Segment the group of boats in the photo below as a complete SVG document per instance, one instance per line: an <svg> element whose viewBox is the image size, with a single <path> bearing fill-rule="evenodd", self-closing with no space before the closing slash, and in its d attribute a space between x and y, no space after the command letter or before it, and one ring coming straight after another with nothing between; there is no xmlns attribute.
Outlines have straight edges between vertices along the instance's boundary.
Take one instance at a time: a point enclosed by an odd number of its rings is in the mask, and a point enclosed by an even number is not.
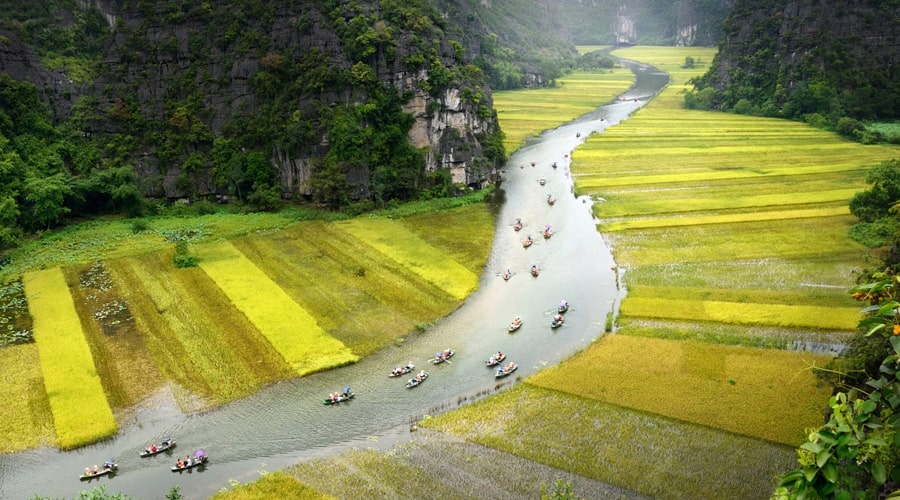
<svg viewBox="0 0 900 500"><path fill-rule="evenodd" d="M202 466L208 464L209 456L204 450L196 450L193 455L185 455L183 458L179 457L176 462L170 469L173 472L180 472ZM113 477L118 470L118 464L114 458L110 458L104 462L102 468L95 464L93 468L88 467L78 478L82 481L89 481L104 476ZM140 458L147 458L167 452L168 452L177 445L174 439L167 437L160 442L151 444L139 453Z"/></svg>

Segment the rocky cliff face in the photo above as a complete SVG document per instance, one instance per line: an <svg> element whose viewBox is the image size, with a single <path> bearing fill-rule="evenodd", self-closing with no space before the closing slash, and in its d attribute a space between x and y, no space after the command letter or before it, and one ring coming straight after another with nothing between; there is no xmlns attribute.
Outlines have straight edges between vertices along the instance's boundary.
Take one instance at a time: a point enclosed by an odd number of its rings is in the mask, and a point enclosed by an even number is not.
<svg viewBox="0 0 900 500"><path fill-rule="evenodd" d="M702 82L702 86L711 86L720 91L722 107L731 108L741 99L761 108L763 113L796 117L812 112L867 118L896 118L900 113L900 8L897 2L870 0L738 0L725 24L725 37L711 71Z"/></svg>
<svg viewBox="0 0 900 500"><path fill-rule="evenodd" d="M73 101L86 96L91 107L85 133L115 137L123 133L148 139L135 141L131 158L146 195L172 198L193 195L223 194L208 157L216 139L251 123L275 122L262 129L279 131L280 137L254 137L255 146L265 151L279 175L283 196L308 195L313 164L328 152L328 108L367 101L362 82L371 87L373 80L395 87L405 98L404 109L416 118L408 139L426 152L426 171L449 168L455 181L475 186L490 182L495 165L485 157L482 144L487 134L497 133L498 127L492 112L490 89L480 83L460 79L458 68L478 55L477 35L461 51L437 25L440 15L386 21L373 28L360 19L373 18L382 12L376 2L335 2L262 0L231 2L227 9L204 2L156 0L78 0L78 8L99 10L110 31L99 76L92 85L77 86L63 74L50 72L40 64L34 52L9 33L0 35L0 71L36 84L61 119L67 116ZM357 165L347 174L350 183L365 183L371 173ZM436 64L457 77L437 85L430 76ZM363 46L347 46L358 39L348 33L358 28L361 36L382 37ZM366 188L357 186L356 195L368 195ZM175 145L170 136L180 135Z"/></svg>

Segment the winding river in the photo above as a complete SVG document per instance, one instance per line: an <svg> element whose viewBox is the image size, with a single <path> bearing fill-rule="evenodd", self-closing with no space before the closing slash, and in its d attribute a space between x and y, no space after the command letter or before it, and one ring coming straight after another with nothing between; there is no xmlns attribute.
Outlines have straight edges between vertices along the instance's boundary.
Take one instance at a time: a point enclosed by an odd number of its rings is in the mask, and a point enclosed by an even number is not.
<svg viewBox="0 0 900 500"><path fill-rule="evenodd" d="M425 334L412 334L404 344L386 349L351 366L277 384L257 394L203 413L186 415L167 402L137 409L134 421L109 440L66 453L47 448L0 456L0 499L23 499L38 496L75 498L81 490L101 484L136 498L162 498L176 484L185 498L204 498L229 485L229 480L246 482L258 479L260 470L274 470L314 457L330 455L355 446L387 446L409 437L410 423L425 414L436 413L497 390L493 372L483 365L490 354L502 349L520 368L515 377L505 378L505 386L564 359L585 347L603 332L607 315L620 300L613 257L595 226L588 199L574 197L568 156L586 137L624 119L652 98L667 82L669 77L649 66L625 62L637 76L635 85L616 101L528 142L509 159L498 196L496 237L478 290L453 314L430 327ZM170 473L175 456L165 454L144 460L137 456L144 446L169 434L179 442L173 452L181 456L202 447L210 456L210 466L187 473ZM416 390L404 389L404 380L386 376L393 367L410 361L430 371L429 380ZM119 473L87 483L76 478L86 466L101 462L108 457L117 457ZM357 395L351 402L333 407L320 404L325 395L349 384ZM557 304L564 298L572 305L563 327L552 331L549 325ZM457 351L451 362L431 367L426 361L448 346ZM514 335L507 332L508 323L519 314L524 324ZM546 240L539 235L546 224L552 225L554 236ZM531 247L523 249L522 240L529 233L536 239ZM536 279L528 273L533 263L543 271ZM511 224L520 217L525 227L516 233ZM500 276L508 267L514 274L508 282ZM551 192L557 201L552 207L545 200ZM539 177L548 181L541 187Z"/></svg>

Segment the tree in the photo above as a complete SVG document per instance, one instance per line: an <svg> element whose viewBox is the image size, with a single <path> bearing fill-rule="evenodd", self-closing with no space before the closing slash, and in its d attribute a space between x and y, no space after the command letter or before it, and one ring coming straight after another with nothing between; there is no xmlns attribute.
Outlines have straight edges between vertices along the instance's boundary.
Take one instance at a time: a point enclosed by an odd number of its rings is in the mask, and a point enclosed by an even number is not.
<svg viewBox="0 0 900 500"><path fill-rule="evenodd" d="M29 214L33 225L48 228L62 221L63 217L71 211L64 204L65 197L71 193L71 189L64 174L59 173L46 177L31 177L27 179L24 187L25 199L29 206Z"/></svg>
<svg viewBox="0 0 900 500"><path fill-rule="evenodd" d="M891 210L900 199L900 160L895 159L883 162L866 173L865 182L871 186L868 190L857 193L851 200L849 205L851 213L857 217L861 222L873 222L881 218L888 216Z"/></svg>

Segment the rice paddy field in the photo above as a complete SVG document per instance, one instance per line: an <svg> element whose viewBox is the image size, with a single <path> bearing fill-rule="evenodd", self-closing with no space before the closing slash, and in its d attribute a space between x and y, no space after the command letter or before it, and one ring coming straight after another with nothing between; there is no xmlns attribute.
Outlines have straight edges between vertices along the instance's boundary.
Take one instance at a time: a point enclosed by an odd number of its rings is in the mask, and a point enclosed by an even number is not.
<svg viewBox="0 0 900 500"><path fill-rule="evenodd" d="M497 112L498 120L505 135L504 144L508 153L522 146L529 137L535 137L546 130L550 130L592 111L598 107L611 101L634 83L634 75L630 70L623 68L593 72L577 71L558 79L555 87L505 91L496 91L493 95L494 107Z"/></svg>
<svg viewBox="0 0 900 500"><path fill-rule="evenodd" d="M409 215L388 214L353 221L299 220L292 213L255 215L223 214L191 218L150 218L150 229L135 233L126 221L96 222L69 228L15 254L9 268L24 270L21 280L10 273L0 295L0 326L5 326L0 347L0 378L8 403L0 408L0 450L8 452L43 446L74 448L116 433L118 426L129 422L136 404L169 393L184 411L196 411L249 395L274 382L347 364L396 342L455 309L477 285L477 274L487 259L493 237L493 218L486 204L478 201L442 211L415 206ZM187 268L174 267L174 241L186 241L199 266ZM402 243L416 248L398 248L388 241L373 244L371 236L387 229L402 236ZM133 377L133 366L142 366L142 377Z"/></svg>

